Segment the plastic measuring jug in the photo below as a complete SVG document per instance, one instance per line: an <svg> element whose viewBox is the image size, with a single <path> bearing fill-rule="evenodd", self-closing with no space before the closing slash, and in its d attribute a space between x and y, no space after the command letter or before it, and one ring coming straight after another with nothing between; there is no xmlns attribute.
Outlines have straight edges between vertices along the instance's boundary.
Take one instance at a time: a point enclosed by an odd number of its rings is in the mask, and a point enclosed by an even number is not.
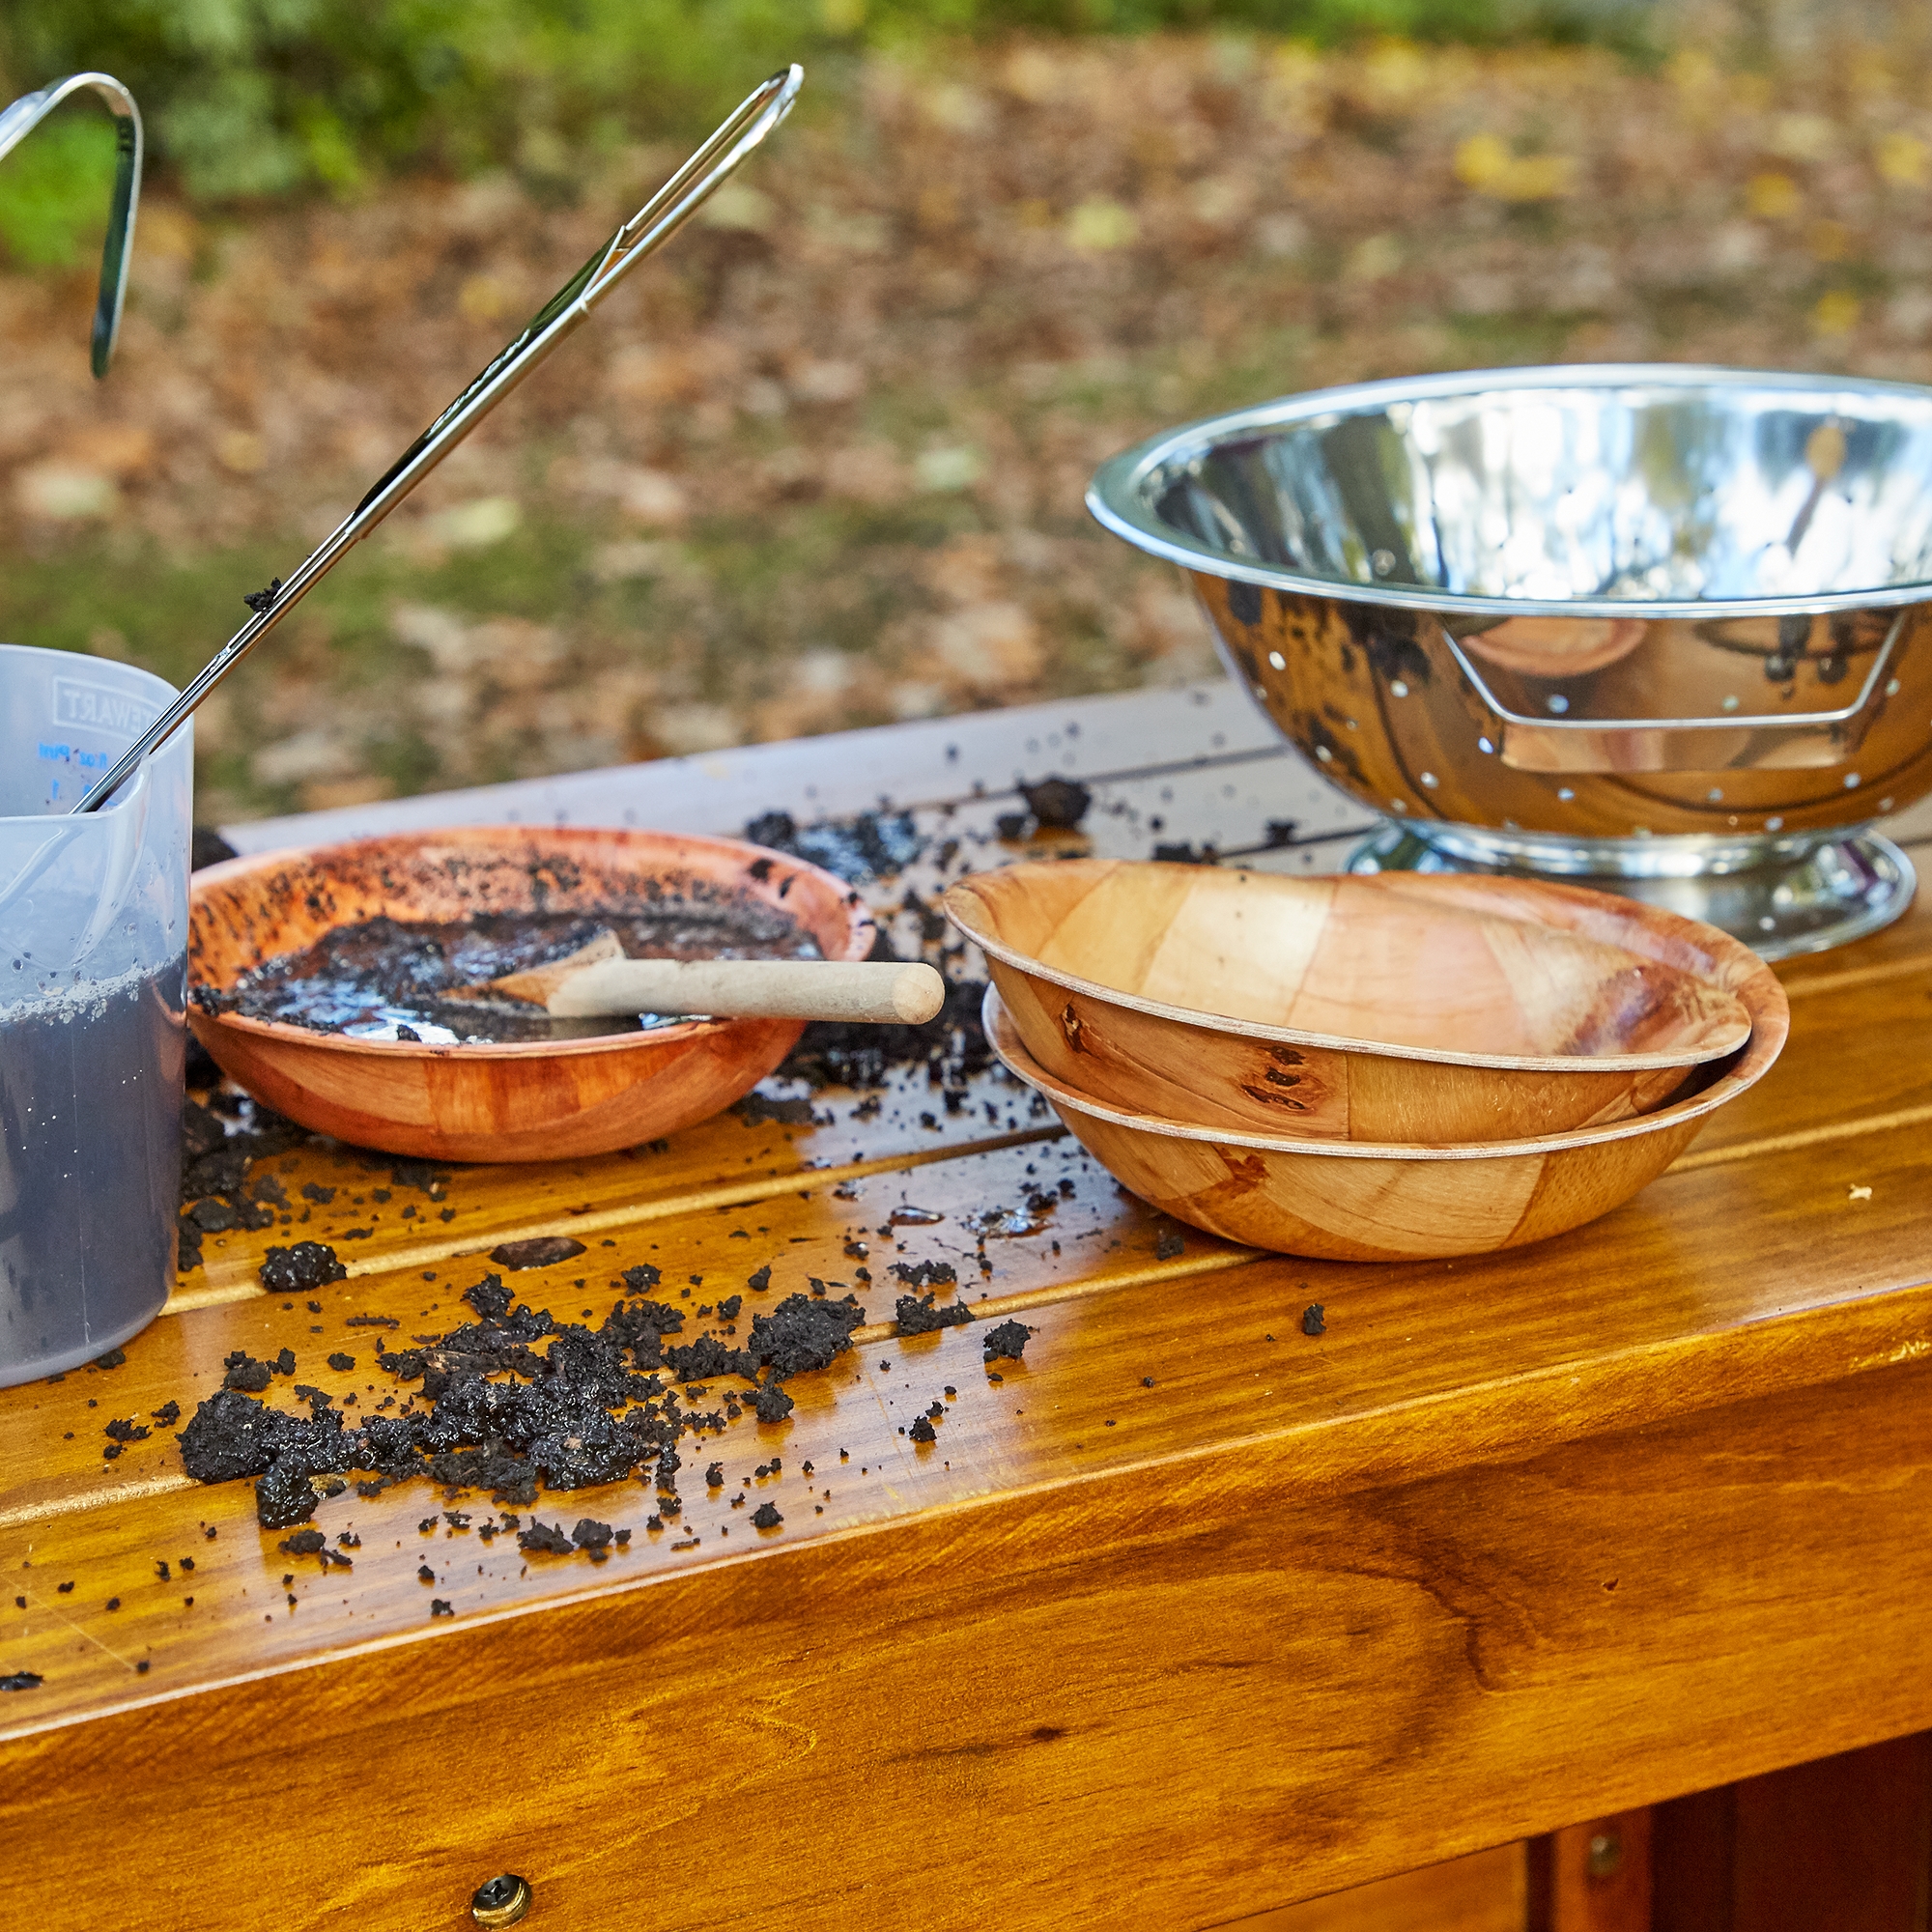
<svg viewBox="0 0 1932 1932"><path fill-rule="evenodd" d="M0 644L0 1387L78 1366L131 1336L160 1310L174 1278L185 1054L185 949L192 770L191 728L184 727L102 810L71 816L73 801L120 756L176 694L162 679L127 665L65 652Z"/></svg>

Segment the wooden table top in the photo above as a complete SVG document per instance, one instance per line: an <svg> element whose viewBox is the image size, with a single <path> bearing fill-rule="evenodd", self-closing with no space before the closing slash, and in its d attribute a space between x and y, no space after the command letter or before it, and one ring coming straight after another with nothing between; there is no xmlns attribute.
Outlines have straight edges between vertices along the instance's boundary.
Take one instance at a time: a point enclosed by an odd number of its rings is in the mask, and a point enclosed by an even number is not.
<svg viewBox="0 0 1932 1932"><path fill-rule="evenodd" d="M1932 913L1922 906L1872 941L1783 967L1795 1022L1783 1062L1632 1205L1570 1236L1481 1262L1359 1266L1258 1256L1165 1222L1117 1188L1022 1089L983 1073L956 1112L904 1075L875 1110L828 1091L809 1125L723 1117L653 1149L553 1167L451 1169L428 1190L355 1150L311 1144L269 1163L351 1275L309 1297L263 1293L256 1265L284 1229L219 1236L123 1364L0 1393L0 1670L44 1680L0 1698L0 1801L17 1886L56 1923L141 1907L150 1924L466 1923L471 1889L501 1869L533 1881L533 1926L1075 1926L1135 1913L1198 1927L1605 1812L1932 1725ZM522 1555L484 1496L449 1501L426 1483L324 1502L316 1526L359 1538L350 1570L286 1554L256 1525L250 1487L191 1484L165 1426L105 1461L103 1425L212 1394L230 1351L295 1352L300 1381L386 1395L365 1314L441 1331L497 1243L543 1233L584 1242L581 1258L508 1278L531 1306L603 1316L621 1269L649 1261L695 1310L772 1264L771 1295L872 1271L855 1351L790 1383L792 1417L683 1444L682 1519L649 1531L653 1493L636 1484L542 1497L525 1521L600 1518L634 1533L609 1559ZM1145 856L1152 840L1192 840L1296 870L1336 864L1352 815L1269 742L1232 692L1099 700L379 809L241 831L249 845L411 821L572 815L734 832L760 808L850 810L895 793L960 867L1014 856L993 834L1013 774L1075 773L1094 786L1094 850ZM895 1337L887 1264L951 1261L980 1321L928 1338ZM1010 1314L1035 1329L1022 1362L982 1363L984 1323ZM870 891L882 915L933 893L931 861ZM938 1402L931 1446L905 1432Z"/></svg>

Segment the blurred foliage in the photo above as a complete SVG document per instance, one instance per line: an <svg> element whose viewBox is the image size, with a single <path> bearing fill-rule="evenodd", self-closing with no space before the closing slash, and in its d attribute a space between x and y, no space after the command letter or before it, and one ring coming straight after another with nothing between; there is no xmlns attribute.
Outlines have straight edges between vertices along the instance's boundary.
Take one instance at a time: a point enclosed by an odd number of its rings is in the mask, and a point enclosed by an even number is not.
<svg viewBox="0 0 1932 1932"><path fill-rule="evenodd" d="M625 139L692 131L785 59L822 62L853 48L943 34L1116 31L1217 25L1331 42L1366 34L1491 42L1528 38L1636 42L1647 14L1646 0L9 0L0 11L0 83L14 94L79 68L106 69L132 87L147 118L152 161L197 202L260 199L310 188L351 196L374 177L407 165L462 174L507 162L533 183L566 186L574 152ZM0 237L19 263L65 262L104 207L105 139L85 128L86 108L74 107L0 166Z"/></svg>
<svg viewBox="0 0 1932 1932"><path fill-rule="evenodd" d="M67 267L76 258L82 235L98 236L105 219L115 162L114 126L106 114L78 103L62 109L0 165L0 239L11 261L31 267Z"/></svg>

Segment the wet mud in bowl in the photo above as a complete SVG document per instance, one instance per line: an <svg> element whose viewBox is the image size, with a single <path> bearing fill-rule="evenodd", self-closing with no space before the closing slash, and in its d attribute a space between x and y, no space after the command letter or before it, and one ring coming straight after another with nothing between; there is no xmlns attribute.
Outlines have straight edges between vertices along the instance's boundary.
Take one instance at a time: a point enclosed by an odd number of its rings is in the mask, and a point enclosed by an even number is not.
<svg viewBox="0 0 1932 1932"><path fill-rule="evenodd" d="M778 1065L803 1031L800 1020L741 1019L678 1022L584 1037L543 1038L407 1040L381 1015L369 1037L248 1012L249 979L269 961L301 953L330 933L385 921L404 926L507 933L570 952L577 922L618 928L639 920L662 940L729 941L757 955L865 959L876 934L859 895L820 867L737 840L587 828L484 827L396 837L232 861L195 875L189 934L190 1025L224 1070L271 1107L312 1129L396 1153L449 1160L550 1160L611 1151L669 1133L726 1107ZM432 971L471 975L460 943L455 954L423 955Z"/></svg>

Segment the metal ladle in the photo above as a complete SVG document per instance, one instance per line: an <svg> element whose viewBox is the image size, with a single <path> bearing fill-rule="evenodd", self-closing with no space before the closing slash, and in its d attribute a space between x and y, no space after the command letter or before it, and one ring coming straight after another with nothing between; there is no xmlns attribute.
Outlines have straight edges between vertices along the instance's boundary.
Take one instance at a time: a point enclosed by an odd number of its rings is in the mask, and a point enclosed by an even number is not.
<svg viewBox="0 0 1932 1932"><path fill-rule="evenodd" d="M286 582L279 580L246 599L254 614L73 808L78 814L97 810L183 723L214 686L358 541L370 533L468 435L492 410L575 330L625 274L664 243L788 113L803 82L803 71L795 63L757 87L653 197L566 282L522 331L426 429L336 528Z"/></svg>
<svg viewBox="0 0 1932 1932"><path fill-rule="evenodd" d="M70 75L18 99L0 112L0 158L9 153L71 94L85 88L97 92L116 119L117 166L91 343L91 367L97 380L106 375L118 337L129 264L144 150L142 120L132 95L120 81L103 72L90 71Z"/></svg>

